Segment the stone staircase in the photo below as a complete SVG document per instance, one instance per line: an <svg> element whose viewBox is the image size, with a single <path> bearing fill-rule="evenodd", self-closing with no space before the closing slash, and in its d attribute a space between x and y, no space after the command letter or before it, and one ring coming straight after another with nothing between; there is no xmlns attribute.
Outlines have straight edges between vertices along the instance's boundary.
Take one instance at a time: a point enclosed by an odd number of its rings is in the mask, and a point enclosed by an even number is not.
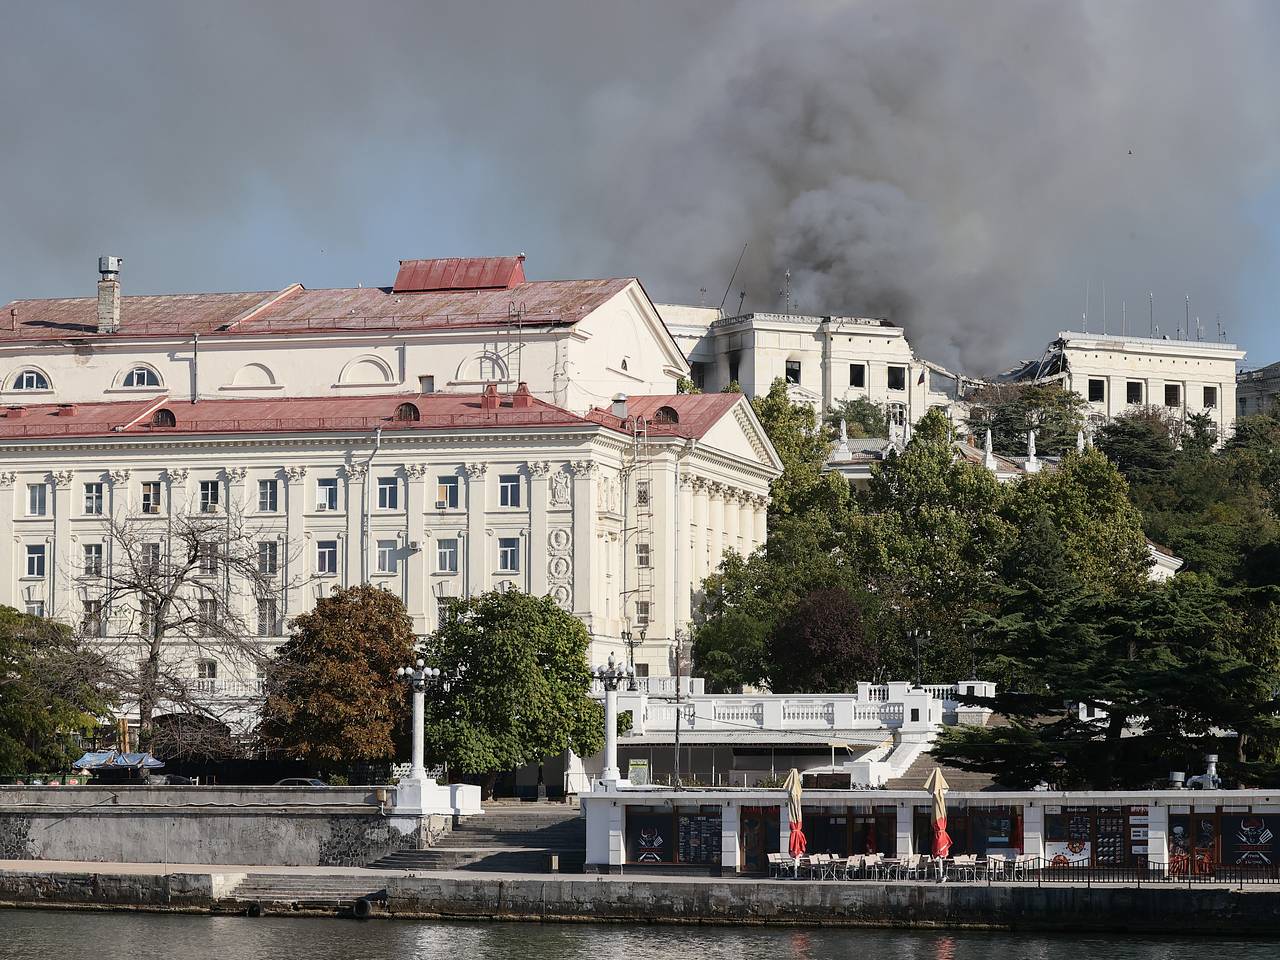
<svg viewBox="0 0 1280 960"><path fill-rule="evenodd" d="M486 804L486 813L463 819L430 849L401 849L369 865L378 869L405 870L443 870L454 869L522 873L549 873L552 854L557 855L559 872L581 873L585 859L585 822L579 816L579 811L561 804L525 803L499 806Z"/></svg>
<svg viewBox="0 0 1280 960"><path fill-rule="evenodd" d="M385 901L385 886L379 877L344 874L294 874L250 873L221 900L219 906L223 909L276 914L295 913L352 914L357 900Z"/></svg>
<svg viewBox="0 0 1280 960"><path fill-rule="evenodd" d="M889 780L884 789L898 790L923 789L929 774L940 765L926 750L917 756L903 775ZM994 789L994 780L990 774L965 771L951 766L941 765L942 771L951 791L978 791Z"/></svg>

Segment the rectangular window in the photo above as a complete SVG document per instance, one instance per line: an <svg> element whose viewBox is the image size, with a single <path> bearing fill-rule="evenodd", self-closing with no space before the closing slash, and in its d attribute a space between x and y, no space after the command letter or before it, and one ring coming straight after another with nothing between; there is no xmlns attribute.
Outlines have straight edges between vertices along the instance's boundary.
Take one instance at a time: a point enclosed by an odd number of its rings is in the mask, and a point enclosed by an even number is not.
<svg viewBox="0 0 1280 960"><path fill-rule="evenodd" d="M322 575L336 575L338 571L338 546L336 540L317 541L316 566L316 573Z"/></svg>
<svg viewBox="0 0 1280 960"><path fill-rule="evenodd" d="M102 622L102 599L84 599L83 604L83 610L81 624L81 635L88 637L103 637Z"/></svg>
<svg viewBox="0 0 1280 960"><path fill-rule="evenodd" d="M203 693L216 693L218 672L216 662L209 660L202 660L197 662L197 668L196 691Z"/></svg>
<svg viewBox="0 0 1280 960"><path fill-rule="evenodd" d="M47 512L47 485L43 483L37 483L27 485L27 516L45 516Z"/></svg>
<svg viewBox="0 0 1280 960"><path fill-rule="evenodd" d="M906 375L907 371L905 366L898 366L892 365L887 368L887 388L891 390L904 390L906 387Z"/></svg>
<svg viewBox="0 0 1280 960"><path fill-rule="evenodd" d="M273 479L258 480L258 512L274 513L278 511L278 482Z"/></svg>
<svg viewBox="0 0 1280 960"><path fill-rule="evenodd" d="M502 572L518 572L520 568L520 538L499 538L498 545L498 569Z"/></svg>
<svg viewBox="0 0 1280 960"><path fill-rule="evenodd" d="M220 501L220 494L221 482L217 480L205 480L199 482L199 499L201 512L208 513L217 512Z"/></svg>
<svg viewBox="0 0 1280 960"><path fill-rule="evenodd" d="M863 363L851 363L849 366L849 386L857 388L865 388L866 384L866 365Z"/></svg>
<svg viewBox="0 0 1280 960"><path fill-rule="evenodd" d="M651 606L651 602L646 600L638 600L636 603L636 623L638 627L646 627L650 624Z"/></svg>
<svg viewBox="0 0 1280 960"><path fill-rule="evenodd" d="M322 478L317 480L317 510L326 511L336 511L338 507L338 480L334 478Z"/></svg>
<svg viewBox="0 0 1280 960"><path fill-rule="evenodd" d="M395 573L397 568L397 542L393 540L378 540L376 546L376 568L378 573Z"/></svg>
<svg viewBox="0 0 1280 960"><path fill-rule="evenodd" d="M258 573L263 576L274 576L278 569L278 543L274 541L259 541L258 546Z"/></svg>
<svg viewBox="0 0 1280 960"><path fill-rule="evenodd" d="M101 515L104 510L103 482L90 482L84 484L84 514L89 515Z"/></svg>
<svg viewBox="0 0 1280 960"><path fill-rule="evenodd" d="M1166 384L1164 388L1164 406L1171 408L1176 408L1181 406L1181 392L1180 385L1174 384Z"/></svg>
<svg viewBox="0 0 1280 960"><path fill-rule="evenodd" d="M145 575L159 573L161 566L161 544L154 542L142 543L139 555L139 572Z"/></svg>
<svg viewBox="0 0 1280 960"><path fill-rule="evenodd" d="M457 509L460 501L460 485L458 476L439 476L438 481L436 504L436 509Z"/></svg>
<svg viewBox="0 0 1280 960"><path fill-rule="evenodd" d="M83 544L83 572L84 576L101 577L103 570L103 544Z"/></svg>
<svg viewBox="0 0 1280 960"><path fill-rule="evenodd" d="M435 381L433 375L419 375L420 392L423 394L430 394L435 392Z"/></svg>
<svg viewBox="0 0 1280 960"><path fill-rule="evenodd" d="M216 598L206 597L198 599L198 618L201 629L207 635L212 633L218 624L219 618L218 602Z"/></svg>
<svg viewBox="0 0 1280 960"><path fill-rule="evenodd" d="M456 573L458 569L458 541L455 537L437 540L437 572L444 573Z"/></svg>
<svg viewBox="0 0 1280 960"><path fill-rule="evenodd" d="M1105 401L1105 380L1091 377L1088 381L1088 401L1092 403L1100 403Z"/></svg>
<svg viewBox="0 0 1280 960"><path fill-rule="evenodd" d="M157 481L146 481L141 484L141 505L143 514L156 514L160 513L161 493L161 483Z"/></svg>
<svg viewBox="0 0 1280 960"><path fill-rule="evenodd" d="M45 574L46 558L46 548L44 544L28 544L26 548L26 576L44 578Z"/></svg>
<svg viewBox="0 0 1280 960"><path fill-rule="evenodd" d="M159 606L158 601L150 598L143 598L140 602L140 618L139 627L141 635L145 637L151 637L156 628Z"/></svg>
<svg viewBox="0 0 1280 960"><path fill-rule="evenodd" d="M204 542L198 544L198 573L205 576L213 576L218 573L219 545L215 542Z"/></svg>
<svg viewBox="0 0 1280 960"><path fill-rule="evenodd" d="M25 613L30 616L39 617L44 617L45 608L43 600L38 599L36 600L27 600L25 604Z"/></svg>
<svg viewBox="0 0 1280 960"><path fill-rule="evenodd" d="M397 477L379 477L377 481L377 500L379 509L392 510L398 509L398 495L399 483Z"/></svg>
<svg viewBox="0 0 1280 960"><path fill-rule="evenodd" d="M521 503L521 493L520 476L516 474L505 474L499 476L499 487L500 507L519 507Z"/></svg>
<svg viewBox="0 0 1280 960"><path fill-rule="evenodd" d="M792 384L801 384L801 363L798 361L789 361L785 361L785 382Z"/></svg>
<svg viewBox="0 0 1280 960"><path fill-rule="evenodd" d="M650 567L651 555L651 545L647 543L636 543L636 566L639 568L646 568Z"/></svg>
<svg viewBox="0 0 1280 960"><path fill-rule="evenodd" d="M740 356L734 353L729 360L729 379L731 383L740 383Z"/></svg>
<svg viewBox="0 0 1280 960"><path fill-rule="evenodd" d="M1207 409L1213 409L1217 407L1218 397L1217 386L1205 386L1203 389L1203 407Z"/></svg>
<svg viewBox="0 0 1280 960"><path fill-rule="evenodd" d="M1132 381L1126 382L1126 402L1130 405L1141 405L1144 401L1143 397L1144 391L1142 382Z"/></svg>
<svg viewBox="0 0 1280 960"><path fill-rule="evenodd" d="M636 485L636 502L639 507L648 507L651 503L651 485L649 480L637 480Z"/></svg>
<svg viewBox="0 0 1280 960"><path fill-rule="evenodd" d="M258 621L258 636L279 636L281 631L276 598L259 598L257 605Z"/></svg>

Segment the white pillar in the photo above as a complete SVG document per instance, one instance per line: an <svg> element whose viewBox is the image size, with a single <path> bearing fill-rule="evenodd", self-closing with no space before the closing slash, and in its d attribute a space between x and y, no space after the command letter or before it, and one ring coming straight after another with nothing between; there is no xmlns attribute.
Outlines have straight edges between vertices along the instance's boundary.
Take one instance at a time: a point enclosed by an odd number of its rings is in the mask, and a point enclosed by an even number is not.
<svg viewBox="0 0 1280 960"><path fill-rule="evenodd" d="M744 491L740 491L736 499L738 514L737 528L739 540L739 552L746 556L750 554L757 544L754 539L755 523L754 496Z"/></svg>
<svg viewBox="0 0 1280 960"><path fill-rule="evenodd" d="M695 523L693 515L693 501L692 478L682 472L677 493L679 500L678 508L680 521L674 530L675 548L678 558L675 585L675 619L674 628L681 628L690 621L692 592L696 577L696 557L694 546L696 540Z"/></svg>
<svg viewBox="0 0 1280 960"><path fill-rule="evenodd" d="M899 801L896 808L896 857L902 857L911 855L915 852L913 848L913 831L914 805L906 801Z"/></svg>
<svg viewBox="0 0 1280 960"><path fill-rule="evenodd" d="M529 483L529 504L528 577L529 591L532 595L540 597L548 594L548 559L546 553L548 546L548 479L551 466L546 460L528 463Z"/></svg>
<svg viewBox="0 0 1280 960"><path fill-rule="evenodd" d="M725 514L724 485L717 483L710 484L708 508L707 532L709 548L707 560L707 573L713 572L719 566L725 546Z"/></svg>
<svg viewBox="0 0 1280 960"><path fill-rule="evenodd" d="M694 476L691 480L693 495L693 529L694 535L692 572L693 588L697 589L708 573L708 534L709 492L707 482Z"/></svg>
<svg viewBox="0 0 1280 960"><path fill-rule="evenodd" d="M368 580L368 562L364 523L365 488L367 483L368 466L364 464L352 464L345 467L346 482L346 516L345 547L343 559L343 586L351 586Z"/></svg>
<svg viewBox="0 0 1280 960"><path fill-rule="evenodd" d="M414 780L425 781L426 777L424 758L425 691L423 682L418 681L413 683L413 729L412 752L410 778Z"/></svg>
<svg viewBox="0 0 1280 960"><path fill-rule="evenodd" d="M14 488L17 477L15 471L0 471L0 602L12 605L22 610L23 606L17 599L17 579L14 568L15 547L13 535L13 520L15 508L15 493Z"/></svg>
<svg viewBox="0 0 1280 960"><path fill-rule="evenodd" d="M292 465L284 467L285 489L285 538L282 581L285 585L285 609L281 611L281 620L285 622L291 617L302 613L306 606L305 591L312 560L308 553L308 544L304 539L305 514L308 504L306 485L307 466L303 465Z"/></svg>
<svg viewBox="0 0 1280 960"><path fill-rule="evenodd" d="M740 869L740 807L735 803L731 802L726 804L722 812L721 863L722 873L737 873Z"/></svg>
<svg viewBox="0 0 1280 960"><path fill-rule="evenodd" d="M593 609L595 565L602 563L604 558L597 554L594 522L597 464L590 460L579 460L570 464L573 475L572 516L572 541L573 611L591 630Z"/></svg>
<svg viewBox="0 0 1280 960"><path fill-rule="evenodd" d="M606 784L616 784L620 777L617 756L617 685L606 681L605 700L605 750L604 767L601 774L601 781Z"/></svg>
<svg viewBox="0 0 1280 960"><path fill-rule="evenodd" d="M488 539L485 535L485 519L487 506L485 477L487 469L485 462L467 463L464 468L467 478L466 503L467 523L466 595L477 596L488 590Z"/></svg>
<svg viewBox="0 0 1280 960"><path fill-rule="evenodd" d="M54 531L52 547L46 558L46 582L53 584L52 593L46 612L61 611L75 622L79 621L82 607L75 595L74 580L78 566L73 567L72 562L70 538L71 534L70 521L72 498L72 489L76 473L72 470L63 470L52 473Z"/></svg>
<svg viewBox="0 0 1280 960"><path fill-rule="evenodd" d="M1024 855L1044 858L1044 805L1037 803L1034 807L1029 803L1023 806L1023 827L1022 831Z"/></svg>
<svg viewBox="0 0 1280 960"><path fill-rule="evenodd" d="M431 545L426 538L425 517L427 463L406 464L406 547L416 542L418 550L408 550L404 573L406 608L414 622L416 633L424 634L431 630L427 600L429 592L427 585L429 552Z"/></svg>
<svg viewBox="0 0 1280 960"><path fill-rule="evenodd" d="M764 496L756 497L754 510L755 540L757 545L765 543L767 536L767 512L768 498Z"/></svg>

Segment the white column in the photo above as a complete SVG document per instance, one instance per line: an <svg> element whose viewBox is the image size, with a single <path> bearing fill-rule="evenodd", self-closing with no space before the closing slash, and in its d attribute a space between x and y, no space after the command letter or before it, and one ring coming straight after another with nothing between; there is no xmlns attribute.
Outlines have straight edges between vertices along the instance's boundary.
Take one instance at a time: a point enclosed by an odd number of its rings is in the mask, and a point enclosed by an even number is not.
<svg viewBox="0 0 1280 960"><path fill-rule="evenodd" d="M606 784L616 784L620 777L620 772L618 768L617 749L617 682L606 682L605 695L605 748L604 767L601 774L601 781Z"/></svg>
<svg viewBox="0 0 1280 960"><path fill-rule="evenodd" d="M703 479L695 477L691 478L693 497L693 530L694 534L693 555L693 588L697 589L708 573L708 532L709 494L708 483Z"/></svg>
<svg viewBox="0 0 1280 960"><path fill-rule="evenodd" d="M721 867L722 873L737 873L740 869L740 808L735 802L726 803L722 812L721 858Z"/></svg>
<svg viewBox="0 0 1280 960"><path fill-rule="evenodd" d="M594 586L594 566L603 559L597 556L595 548L594 511L595 507L597 466L594 461L580 460L572 462L571 467L574 476L572 506L573 528L573 611L591 629L592 625Z"/></svg>
<svg viewBox="0 0 1280 960"><path fill-rule="evenodd" d="M413 683L412 704L413 708L412 749L410 779L418 781L426 781L426 775L424 756L425 693L423 682L415 679Z"/></svg>
<svg viewBox="0 0 1280 960"><path fill-rule="evenodd" d="M767 538L767 513L768 497L761 496L756 498L754 508L754 516L755 540L757 545L764 544Z"/></svg>
<svg viewBox="0 0 1280 960"><path fill-rule="evenodd" d="M307 605L304 598L304 585L310 570L311 558L308 554L308 543L304 538L305 513L308 503L306 485L306 465L292 465L284 468L285 488L285 536L284 555L281 559L285 592L285 609L281 611L282 621L302 613Z"/></svg>
<svg viewBox="0 0 1280 960"><path fill-rule="evenodd" d="M345 547L343 559L343 585L348 587L366 581L369 568L366 550L368 546L362 537L364 516L363 515L368 469L365 464L350 464L345 467L346 485L346 510Z"/></svg>
<svg viewBox="0 0 1280 960"><path fill-rule="evenodd" d="M707 532L709 548L707 573L713 572L718 567L725 547L724 534L725 519L724 486L714 482L709 489Z"/></svg>
<svg viewBox="0 0 1280 960"><path fill-rule="evenodd" d="M1169 864L1168 834L1169 830L1169 807L1164 804L1149 804L1148 810L1147 857L1150 866L1167 872Z"/></svg>
<svg viewBox="0 0 1280 960"><path fill-rule="evenodd" d="M529 504L528 579L530 594L540 597L548 593L548 525L547 521L548 495L548 480L550 465L546 460L528 463L529 485Z"/></svg>
<svg viewBox="0 0 1280 960"><path fill-rule="evenodd" d="M721 507L723 519L723 530L722 553L731 550L742 553L741 546L739 542L740 533L738 523L739 515L737 497L737 491L731 488L724 488L722 492Z"/></svg>
<svg viewBox="0 0 1280 960"><path fill-rule="evenodd" d="M15 506L15 493L16 471L0 471L0 602L16 607L20 610L24 609L17 596L17 578L15 574L14 561L16 547L13 536L13 521Z"/></svg>
<svg viewBox="0 0 1280 960"><path fill-rule="evenodd" d="M913 828L914 808L913 804L907 801L899 801L896 808L896 857L902 857L911 855L915 852L913 848Z"/></svg>
<svg viewBox="0 0 1280 960"><path fill-rule="evenodd" d="M427 602L427 575L430 545L426 539L425 520L427 464L418 463L406 465L406 547L416 542L418 550L408 550L404 574L406 606L410 615L413 619L415 632L425 634L429 629Z"/></svg>
<svg viewBox="0 0 1280 960"><path fill-rule="evenodd" d="M1037 803L1034 807L1029 803L1023 805L1023 851L1024 855L1044 858L1043 840L1044 828L1044 806Z"/></svg>
<svg viewBox="0 0 1280 960"><path fill-rule="evenodd" d="M72 566L70 535L70 518L72 506L72 490L76 475L73 470L63 470L52 473L54 508L54 535L46 572L47 581L54 584L55 595L50 598L49 609L62 612L78 621L82 608L76 600L73 588L75 570Z"/></svg>
<svg viewBox="0 0 1280 960"><path fill-rule="evenodd" d="M697 561L695 549L696 531L693 509L693 498L692 477L682 473L678 492L680 521L674 530L675 548L679 557L677 576L675 586L676 598L675 627L680 628L689 623L691 616L691 601Z"/></svg>
<svg viewBox="0 0 1280 960"><path fill-rule="evenodd" d="M486 489L487 464L476 462L466 464L464 469L467 477L466 502L467 521L466 552L466 596L477 596L488 590L488 572L491 565L488 555L489 539L486 535L485 519L487 506Z"/></svg>

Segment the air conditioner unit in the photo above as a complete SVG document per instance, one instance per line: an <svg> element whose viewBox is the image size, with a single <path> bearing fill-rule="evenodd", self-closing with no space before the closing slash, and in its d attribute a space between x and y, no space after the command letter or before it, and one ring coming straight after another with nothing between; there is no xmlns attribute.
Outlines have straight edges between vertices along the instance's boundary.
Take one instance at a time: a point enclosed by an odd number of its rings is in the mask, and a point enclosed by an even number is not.
<svg viewBox="0 0 1280 960"><path fill-rule="evenodd" d="M411 552L416 552L420 551L421 547L419 541L414 540L408 542L408 550Z"/></svg>
<svg viewBox="0 0 1280 960"><path fill-rule="evenodd" d="M207 513L217 513L219 510L219 505L215 503L207 503L202 505L202 512Z"/></svg>
<svg viewBox="0 0 1280 960"><path fill-rule="evenodd" d="M328 511L328 504L324 502L321 502L316 505L316 511Z"/></svg>
<svg viewBox="0 0 1280 960"><path fill-rule="evenodd" d="M160 512L158 504L150 503L143 505L143 512L147 514L157 514Z"/></svg>

